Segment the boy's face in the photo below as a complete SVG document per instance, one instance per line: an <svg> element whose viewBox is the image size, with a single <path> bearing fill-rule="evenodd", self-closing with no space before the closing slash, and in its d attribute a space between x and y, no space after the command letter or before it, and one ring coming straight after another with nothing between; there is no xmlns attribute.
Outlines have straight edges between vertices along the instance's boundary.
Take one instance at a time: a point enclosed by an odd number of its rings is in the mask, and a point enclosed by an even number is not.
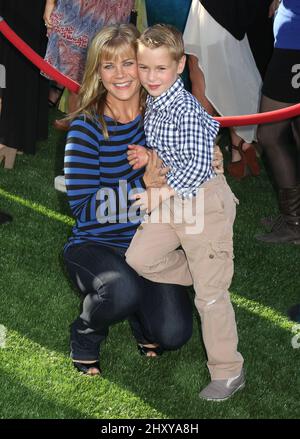
<svg viewBox="0 0 300 439"><path fill-rule="evenodd" d="M162 47L151 49L141 44L139 44L137 56L139 76L142 84L149 94L154 97L157 97L161 95L171 87L177 79L178 75L182 73L185 65L185 56L183 56L179 62L174 60L167 47L162 46Z"/></svg>

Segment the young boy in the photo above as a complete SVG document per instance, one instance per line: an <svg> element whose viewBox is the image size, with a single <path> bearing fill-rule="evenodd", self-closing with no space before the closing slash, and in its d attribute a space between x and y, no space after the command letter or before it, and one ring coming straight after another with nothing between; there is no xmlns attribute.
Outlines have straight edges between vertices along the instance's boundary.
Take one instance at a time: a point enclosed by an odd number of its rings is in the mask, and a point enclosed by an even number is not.
<svg viewBox="0 0 300 439"><path fill-rule="evenodd" d="M161 190L162 198L161 204L153 202L153 194L149 189L137 197L140 206L152 212L150 219L160 208L170 209L170 222L147 221L139 227L126 254L127 261L139 274L152 281L188 285L193 283L196 295L195 303L201 318L203 340L206 348L211 381L200 393L200 397L207 400L221 401L227 399L244 386L243 359L237 348L238 339L234 313L228 290L233 276L233 226L235 215L235 198L223 175L216 175L211 167L214 141L219 129L219 124L208 115L194 97L184 89L180 76L185 66L184 46L181 33L171 26L163 25L156 25L144 31L138 42L138 66L141 83L149 94L145 118L145 129L147 145L155 149L165 165L170 168L167 178L167 185ZM148 155L141 146L132 146L129 153L129 161L135 168L145 165ZM204 214L204 227L199 226ZM190 224L198 226L193 229Z"/></svg>

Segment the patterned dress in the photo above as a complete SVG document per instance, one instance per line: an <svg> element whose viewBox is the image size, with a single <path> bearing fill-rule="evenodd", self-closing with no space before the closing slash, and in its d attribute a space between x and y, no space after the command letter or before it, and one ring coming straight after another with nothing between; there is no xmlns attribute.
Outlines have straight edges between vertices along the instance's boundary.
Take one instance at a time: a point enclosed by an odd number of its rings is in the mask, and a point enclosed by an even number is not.
<svg viewBox="0 0 300 439"><path fill-rule="evenodd" d="M88 46L95 35L103 26L118 23L125 23L129 22L131 11L134 5L134 0L58 0L51 17L53 27L49 30L48 35L49 40L45 60L64 74L76 81L81 82L83 75Z"/></svg>

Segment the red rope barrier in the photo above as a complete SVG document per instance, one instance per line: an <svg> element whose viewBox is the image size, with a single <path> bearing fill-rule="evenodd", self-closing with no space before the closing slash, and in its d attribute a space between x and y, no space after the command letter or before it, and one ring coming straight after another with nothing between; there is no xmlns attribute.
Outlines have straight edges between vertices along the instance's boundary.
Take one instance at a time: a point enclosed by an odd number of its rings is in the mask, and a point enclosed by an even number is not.
<svg viewBox="0 0 300 439"><path fill-rule="evenodd" d="M37 67L51 78L71 91L71 92L78 93L80 86L77 82L64 75L47 62L27 45L8 25L2 17L0 17L0 31L15 47ZM218 117L214 118L221 123L222 127L242 126L269 123L292 118L300 115L300 103L283 109L262 113L238 116Z"/></svg>
<svg viewBox="0 0 300 439"><path fill-rule="evenodd" d="M271 111L263 113L246 115L239 116L217 117L213 118L221 123L222 127L230 127L252 125L269 123L289 119L300 115L300 104L296 104L279 110Z"/></svg>
<svg viewBox="0 0 300 439"><path fill-rule="evenodd" d="M81 85L64 75L48 63L39 55L28 46L7 24L1 16L0 18L0 31L19 51L37 67L51 78L71 91L77 93Z"/></svg>

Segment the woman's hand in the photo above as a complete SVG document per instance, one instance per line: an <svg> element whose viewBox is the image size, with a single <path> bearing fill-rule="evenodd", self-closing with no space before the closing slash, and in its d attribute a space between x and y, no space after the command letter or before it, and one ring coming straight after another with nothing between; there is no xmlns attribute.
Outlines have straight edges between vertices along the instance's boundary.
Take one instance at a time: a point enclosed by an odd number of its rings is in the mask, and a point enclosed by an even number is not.
<svg viewBox="0 0 300 439"><path fill-rule="evenodd" d="M171 168L167 167L162 168L162 161L157 155L156 151L152 150L149 155L148 163L143 178L146 188L152 187L153 188L159 188L163 186L166 182L166 175Z"/></svg>
<svg viewBox="0 0 300 439"><path fill-rule="evenodd" d="M48 29L52 27L51 17L54 7L55 9L56 0L47 0L46 3L46 4L43 17L45 24L45 25Z"/></svg>
<svg viewBox="0 0 300 439"><path fill-rule="evenodd" d="M139 145L131 144L133 145L128 145L128 149L127 156L129 163L133 168L134 170L139 169L147 165L151 151L144 147Z"/></svg>
<svg viewBox="0 0 300 439"><path fill-rule="evenodd" d="M224 173L223 160L223 155L218 145L215 145L214 148L214 152L212 164L214 171L217 174L222 174Z"/></svg>
<svg viewBox="0 0 300 439"><path fill-rule="evenodd" d="M175 191L167 185L162 186L164 187L158 188L149 188L145 191L134 196L135 201L133 205L135 206L139 206L141 210L145 210L147 214L151 212L156 208L164 201L170 198L175 195Z"/></svg>

